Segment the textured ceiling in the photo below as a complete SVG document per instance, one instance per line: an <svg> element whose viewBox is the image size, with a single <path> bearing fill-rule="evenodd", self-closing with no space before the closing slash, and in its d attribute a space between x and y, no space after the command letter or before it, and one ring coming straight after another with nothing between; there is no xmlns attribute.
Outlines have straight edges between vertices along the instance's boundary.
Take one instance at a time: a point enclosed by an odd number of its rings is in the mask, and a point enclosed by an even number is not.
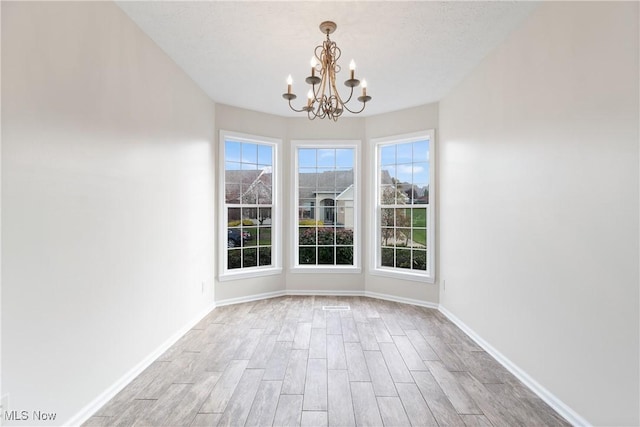
<svg viewBox="0 0 640 427"><path fill-rule="evenodd" d="M325 39L317 26L323 21L332 19L339 27L331 37L342 50L340 83L347 78L349 60L353 58L357 64L356 78L366 78L372 100L364 111L369 115L397 110L440 100L495 47L536 7L536 3L526 2L281 2L211 2L119 1L118 5L148 35L216 102L284 116L294 115L280 95L286 91L286 76L291 73L298 102L305 100L308 88L303 79L310 73L309 61L316 46Z"/></svg>

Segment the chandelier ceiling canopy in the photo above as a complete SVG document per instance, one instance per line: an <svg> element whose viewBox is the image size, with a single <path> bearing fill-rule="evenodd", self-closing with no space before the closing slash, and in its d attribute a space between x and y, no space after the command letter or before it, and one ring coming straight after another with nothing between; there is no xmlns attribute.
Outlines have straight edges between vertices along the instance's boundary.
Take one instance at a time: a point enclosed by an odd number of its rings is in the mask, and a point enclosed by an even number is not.
<svg viewBox="0 0 640 427"><path fill-rule="evenodd" d="M320 29L326 36L326 40L320 45L316 46L314 54L310 61L311 73L304 81L311 86L307 94L307 104L300 109L296 109L290 102L298 97L292 91L293 80L290 74L287 80L287 92L282 95L288 102L291 109L297 112L306 112L309 119L321 118L320 119L328 118L335 121L346 111L357 114L363 111L371 97L367 95L367 87L366 80L361 81L355 78L355 63L352 59L349 66L350 76L343 84L349 88L347 99L339 93L336 83L336 76L341 70L338 60L342 54L336 43L328 37L336 30L337 26L333 21L325 21L320 24ZM361 107L351 109L347 104L352 100L354 89L359 86L363 89L360 96L356 99L361 103Z"/></svg>

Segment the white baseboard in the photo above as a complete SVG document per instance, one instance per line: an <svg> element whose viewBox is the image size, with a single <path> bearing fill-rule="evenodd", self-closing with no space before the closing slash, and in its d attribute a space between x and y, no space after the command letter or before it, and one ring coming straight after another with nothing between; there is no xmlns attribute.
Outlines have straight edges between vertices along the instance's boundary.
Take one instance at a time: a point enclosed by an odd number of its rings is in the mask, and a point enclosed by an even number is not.
<svg viewBox="0 0 640 427"><path fill-rule="evenodd" d="M408 298L401 297L385 294L375 292L365 291L364 295L368 297L396 302L413 305L434 309L438 309L438 304L426 301L419 300Z"/></svg>
<svg viewBox="0 0 640 427"><path fill-rule="evenodd" d="M462 321L444 307L440 305L439 310L452 322L456 325L481 347L529 388L545 402L570 423L575 426L591 426L586 420L531 377L523 370L505 356L482 338Z"/></svg>
<svg viewBox="0 0 640 427"><path fill-rule="evenodd" d="M431 302L374 292L359 290L348 290L344 291L338 290L303 290L287 289L289 290L271 292L251 295L244 297L232 298L216 301L216 306L220 307L223 306L243 303L266 299L283 296L311 296L315 295L322 296L362 296L391 301L419 306L434 309L438 309L438 304Z"/></svg>
<svg viewBox="0 0 640 427"><path fill-rule="evenodd" d="M276 291L251 295L243 297L231 298L216 301L216 306L218 307L249 302L273 298L287 295L286 291L282 290L283 291Z"/></svg>
<svg viewBox="0 0 640 427"><path fill-rule="evenodd" d="M113 384L66 422L62 425L69 426L78 426L85 422L119 392L148 367L158 358L173 345L187 332L191 329L216 307L215 301L188 322L168 339L130 370Z"/></svg>
<svg viewBox="0 0 640 427"><path fill-rule="evenodd" d="M364 291L352 290L343 291L337 290L293 290L291 289L286 291L286 295L297 296L311 296L315 295L320 296L364 296L365 292Z"/></svg>

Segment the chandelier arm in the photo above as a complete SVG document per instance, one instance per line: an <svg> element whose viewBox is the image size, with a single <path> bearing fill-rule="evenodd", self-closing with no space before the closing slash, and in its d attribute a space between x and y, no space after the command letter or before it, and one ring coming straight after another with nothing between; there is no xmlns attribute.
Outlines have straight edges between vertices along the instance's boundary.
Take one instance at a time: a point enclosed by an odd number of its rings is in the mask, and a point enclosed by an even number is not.
<svg viewBox="0 0 640 427"><path fill-rule="evenodd" d="M298 109L294 108L291 103L291 100L288 101L289 106L293 111L298 112L302 112L306 110L304 108Z"/></svg>
<svg viewBox="0 0 640 427"><path fill-rule="evenodd" d="M334 90L337 99L340 105L344 106L351 100L353 93L353 87L351 87L351 91L349 97L346 101L343 101L337 88L336 85L335 78L332 82L333 92Z"/></svg>
<svg viewBox="0 0 640 427"><path fill-rule="evenodd" d="M346 105L344 106L346 110L350 112L351 113L356 114L360 113L364 110L366 106L366 102L363 102L362 107L361 109L357 111L349 109Z"/></svg>

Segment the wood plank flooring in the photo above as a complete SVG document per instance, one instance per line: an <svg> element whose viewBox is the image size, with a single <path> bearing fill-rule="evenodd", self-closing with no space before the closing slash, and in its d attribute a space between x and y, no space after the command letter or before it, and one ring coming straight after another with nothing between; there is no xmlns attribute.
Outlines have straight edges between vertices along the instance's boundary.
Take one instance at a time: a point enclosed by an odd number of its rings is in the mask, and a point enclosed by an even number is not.
<svg viewBox="0 0 640 427"><path fill-rule="evenodd" d="M436 310L363 297L300 296L277 298L217 308L213 311L86 422L85 426L434 426L565 426L569 424ZM323 306L350 305L350 311L324 311Z"/></svg>

